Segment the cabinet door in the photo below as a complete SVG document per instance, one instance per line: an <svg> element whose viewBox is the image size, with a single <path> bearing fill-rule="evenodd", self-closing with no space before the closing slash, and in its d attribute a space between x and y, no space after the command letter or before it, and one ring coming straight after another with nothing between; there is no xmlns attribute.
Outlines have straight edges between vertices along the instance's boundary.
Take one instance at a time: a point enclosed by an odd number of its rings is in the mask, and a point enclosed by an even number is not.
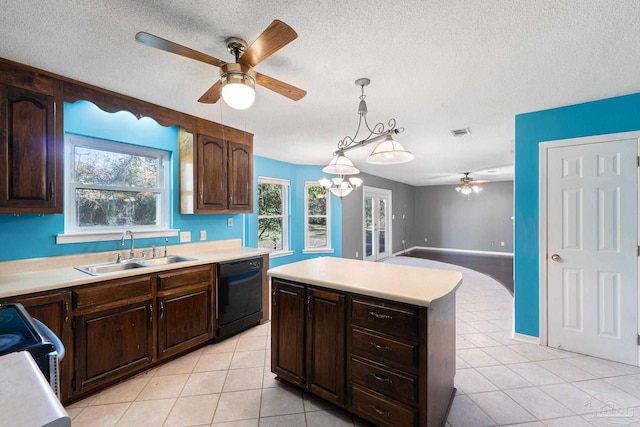
<svg viewBox="0 0 640 427"><path fill-rule="evenodd" d="M71 382L73 378L73 346L70 313L70 306L71 296L69 291L57 291L49 293L35 296L26 296L4 301L22 304L32 317L44 323L62 342L65 348L66 355L60 363L60 383L61 399L63 400L69 397L72 392Z"/></svg>
<svg viewBox="0 0 640 427"><path fill-rule="evenodd" d="M272 348L271 352L272 362L272 372L286 380L292 383L304 386L304 322L305 290L304 286L299 286L272 279Z"/></svg>
<svg viewBox="0 0 640 427"><path fill-rule="evenodd" d="M212 310L211 285L207 284L179 290L170 294L158 297L159 320L158 325L158 346L160 358L169 356L207 341L212 336Z"/></svg>
<svg viewBox="0 0 640 427"><path fill-rule="evenodd" d="M104 384L140 369L152 362L153 343L151 299L118 307L75 316L76 372L76 391L81 392Z"/></svg>
<svg viewBox="0 0 640 427"><path fill-rule="evenodd" d="M197 210L208 211L226 210L228 206L227 177L227 145L223 140L205 135L199 134L196 150L197 150L197 173L196 178L198 195L197 196Z"/></svg>
<svg viewBox="0 0 640 427"><path fill-rule="evenodd" d="M315 394L327 400L340 405L344 404L345 396L345 315L346 311L345 296L337 293L314 289L307 289L306 343L306 376L307 388Z"/></svg>
<svg viewBox="0 0 640 427"><path fill-rule="evenodd" d="M0 84L0 212L31 213L62 213L61 185L62 151L61 131L57 130L55 98L50 96L20 88Z"/></svg>
<svg viewBox="0 0 640 427"><path fill-rule="evenodd" d="M228 176L229 194L229 209L239 212L245 212L250 213L253 209L253 193L252 148L249 146L232 142L228 142L229 156L229 172Z"/></svg>

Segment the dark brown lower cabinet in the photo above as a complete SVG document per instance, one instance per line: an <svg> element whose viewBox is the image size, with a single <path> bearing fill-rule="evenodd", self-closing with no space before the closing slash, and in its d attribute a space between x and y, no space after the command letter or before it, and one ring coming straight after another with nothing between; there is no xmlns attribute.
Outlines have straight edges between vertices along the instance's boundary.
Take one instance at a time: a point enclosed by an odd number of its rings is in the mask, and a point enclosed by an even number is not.
<svg viewBox="0 0 640 427"><path fill-rule="evenodd" d="M108 309L95 311L75 316L76 370L76 392L83 392L104 384L112 380L118 379L151 364L153 356L152 299L145 300Z"/></svg>
<svg viewBox="0 0 640 427"><path fill-rule="evenodd" d="M343 406L345 397L345 364L344 360L345 338L345 315L346 309L345 296L339 293L311 288L276 279L272 283L273 294L272 321L272 353L272 371L281 378L298 385L323 398Z"/></svg>
<svg viewBox="0 0 640 427"><path fill-rule="evenodd" d="M455 369L455 293L447 294L429 307L419 306L311 285L272 277L272 371L282 380L299 386L377 425L384 426L445 426L451 403L455 395L454 381Z"/></svg>

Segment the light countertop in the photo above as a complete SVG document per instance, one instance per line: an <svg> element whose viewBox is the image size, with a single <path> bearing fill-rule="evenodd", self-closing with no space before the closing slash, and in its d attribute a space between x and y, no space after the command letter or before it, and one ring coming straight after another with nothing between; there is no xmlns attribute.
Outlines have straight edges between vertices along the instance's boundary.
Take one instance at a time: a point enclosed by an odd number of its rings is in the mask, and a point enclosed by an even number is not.
<svg viewBox="0 0 640 427"><path fill-rule="evenodd" d="M174 269L234 260L267 254L269 250L254 248L243 247L239 239L167 246L168 255L177 255L195 258L195 260L154 267L148 267L92 276L75 269L74 266L111 262L115 260L114 252L105 252L0 262L0 298L4 298L43 291L59 289L103 281L112 279L146 274ZM121 250L123 260L127 258L128 250ZM163 252L163 248L158 247L158 253Z"/></svg>
<svg viewBox="0 0 640 427"><path fill-rule="evenodd" d="M330 257L321 257L275 267L268 270L267 274L272 277L380 298L421 306L429 307L439 299L455 291L462 282L462 276L460 272L367 261Z"/></svg>

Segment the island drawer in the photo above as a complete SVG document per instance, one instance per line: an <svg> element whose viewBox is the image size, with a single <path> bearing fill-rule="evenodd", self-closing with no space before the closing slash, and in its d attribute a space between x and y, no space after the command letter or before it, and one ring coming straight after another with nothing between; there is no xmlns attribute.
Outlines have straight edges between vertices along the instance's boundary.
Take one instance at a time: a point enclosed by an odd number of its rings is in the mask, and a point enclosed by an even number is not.
<svg viewBox="0 0 640 427"><path fill-rule="evenodd" d="M406 371L414 373L418 371L418 344L413 342L402 342L391 337L386 337L372 331L368 331L352 325L351 335L352 341L352 353L359 356L366 358Z"/></svg>
<svg viewBox="0 0 640 427"><path fill-rule="evenodd" d="M354 298L352 301L352 324L398 336L411 339L417 339L419 334L418 323L419 316L417 311L399 306L395 306Z"/></svg>
<svg viewBox="0 0 640 427"><path fill-rule="evenodd" d="M416 409L395 401L377 393L357 385L352 385L351 390L353 412L357 414L379 426L412 426L416 425L417 413Z"/></svg>
<svg viewBox="0 0 640 427"><path fill-rule="evenodd" d="M363 359L356 357L352 357L351 362L351 377L352 381L411 405L416 405L418 400L418 378L412 375L392 371L384 366L371 363Z"/></svg>
<svg viewBox="0 0 640 427"><path fill-rule="evenodd" d="M211 267L210 265L206 265L200 266L186 268L164 272L158 274L158 285L159 290L163 290L186 285L204 283L211 283L212 278Z"/></svg>
<svg viewBox="0 0 640 427"><path fill-rule="evenodd" d="M154 277L146 275L121 279L109 280L95 285L74 289L72 294L73 298L73 305L75 309L84 309L84 308L120 302L124 300L132 300L148 298L152 296L153 292Z"/></svg>

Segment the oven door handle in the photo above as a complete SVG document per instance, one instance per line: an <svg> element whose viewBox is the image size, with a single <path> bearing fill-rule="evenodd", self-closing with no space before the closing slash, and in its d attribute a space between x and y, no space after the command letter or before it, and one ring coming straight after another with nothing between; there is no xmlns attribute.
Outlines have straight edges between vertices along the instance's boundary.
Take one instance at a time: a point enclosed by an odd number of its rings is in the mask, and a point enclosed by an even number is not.
<svg viewBox="0 0 640 427"><path fill-rule="evenodd" d="M61 340L43 323L37 319L33 319L38 330L42 335L45 339L50 340L53 344L58 355L59 360L63 359L65 355L65 348Z"/></svg>

